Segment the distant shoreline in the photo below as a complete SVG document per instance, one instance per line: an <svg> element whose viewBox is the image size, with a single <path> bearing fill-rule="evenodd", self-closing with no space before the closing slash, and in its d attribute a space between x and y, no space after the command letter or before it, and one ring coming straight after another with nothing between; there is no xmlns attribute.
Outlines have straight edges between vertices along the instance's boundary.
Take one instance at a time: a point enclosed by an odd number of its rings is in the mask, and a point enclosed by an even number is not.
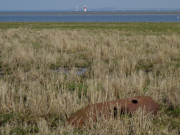
<svg viewBox="0 0 180 135"><path fill-rule="evenodd" d="M83 14L123 14L121 15L126 14L180 14L180 12L0 12L0 15L41 15L45 14L54 15L59 15L57 14L62 15L68 15Z"/></svg>

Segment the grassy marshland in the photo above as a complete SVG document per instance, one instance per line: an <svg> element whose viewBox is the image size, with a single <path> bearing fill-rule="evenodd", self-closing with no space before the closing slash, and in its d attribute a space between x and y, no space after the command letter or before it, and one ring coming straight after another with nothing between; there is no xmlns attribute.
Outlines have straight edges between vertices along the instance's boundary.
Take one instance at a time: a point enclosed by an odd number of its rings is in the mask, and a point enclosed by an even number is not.
<svg viewBox="0 0 180 135"><path fill-rule="evenodd" d="M83 134L106 134L139 135L146 134L150 135L169 134L176 135L180 134L180 23L0 23L0 135L19 134ZM66 113L69 118L72 113L85 106L91 104L121 98L136 96L137 95L145 95L150 96L158 103L159 107L158 115L153 118L151 116L138 113L133 117L123 116L117 119L101 120L87 128L83 130L78 130L66 124ZM80 68L84 68L88 70L80 75L75 74Z"/></svg>

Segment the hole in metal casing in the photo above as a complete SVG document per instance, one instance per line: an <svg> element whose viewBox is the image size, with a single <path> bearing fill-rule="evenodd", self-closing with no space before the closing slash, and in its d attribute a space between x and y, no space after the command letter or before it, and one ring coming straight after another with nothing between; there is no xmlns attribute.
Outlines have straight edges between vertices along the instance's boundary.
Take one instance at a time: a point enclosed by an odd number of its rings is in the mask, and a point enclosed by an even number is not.
<svg viewBox="0 0 180 135"><path fill-rule="evenodd" d="M134 99L133 98L132 103L137 104L138 102L138 100Z"/></svg>

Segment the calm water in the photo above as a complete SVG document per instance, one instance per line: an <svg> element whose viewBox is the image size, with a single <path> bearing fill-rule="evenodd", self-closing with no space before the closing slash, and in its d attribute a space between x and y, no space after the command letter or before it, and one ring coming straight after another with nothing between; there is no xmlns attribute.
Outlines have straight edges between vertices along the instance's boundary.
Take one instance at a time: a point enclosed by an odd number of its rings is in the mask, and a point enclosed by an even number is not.
<svg viewBox="0 0 180 135"><path fill-rule="evenodd" d="M2 15L1 13L0 18L0 22L180 22L180 14L36 14L24 15L20 14L16 15Z"/></svg>

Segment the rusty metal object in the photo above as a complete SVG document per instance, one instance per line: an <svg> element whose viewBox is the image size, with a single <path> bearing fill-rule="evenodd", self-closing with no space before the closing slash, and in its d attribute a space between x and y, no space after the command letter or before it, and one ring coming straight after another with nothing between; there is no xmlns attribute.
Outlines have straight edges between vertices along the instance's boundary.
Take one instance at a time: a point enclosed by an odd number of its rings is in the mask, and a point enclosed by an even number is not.
<svg viewBox="0 0 180 135"><path fill-rule="evenodd" d="M96 122L97 120L97 118L102 117L106 118L113 115L115 118L118 114L118 113L122 114L126 113L131 115L140 108L144 110L142 111L145 113L150 113L156 116L158 108L156 103L155 103L151 97L145 96L137 96L137 97L115 100L107 102L99 103L91 105L79 110L70 116L69 120L68 118L68 123L72 125L77 128L82 128L86 123L87 122L91 120L91 121Z"/></svg>

